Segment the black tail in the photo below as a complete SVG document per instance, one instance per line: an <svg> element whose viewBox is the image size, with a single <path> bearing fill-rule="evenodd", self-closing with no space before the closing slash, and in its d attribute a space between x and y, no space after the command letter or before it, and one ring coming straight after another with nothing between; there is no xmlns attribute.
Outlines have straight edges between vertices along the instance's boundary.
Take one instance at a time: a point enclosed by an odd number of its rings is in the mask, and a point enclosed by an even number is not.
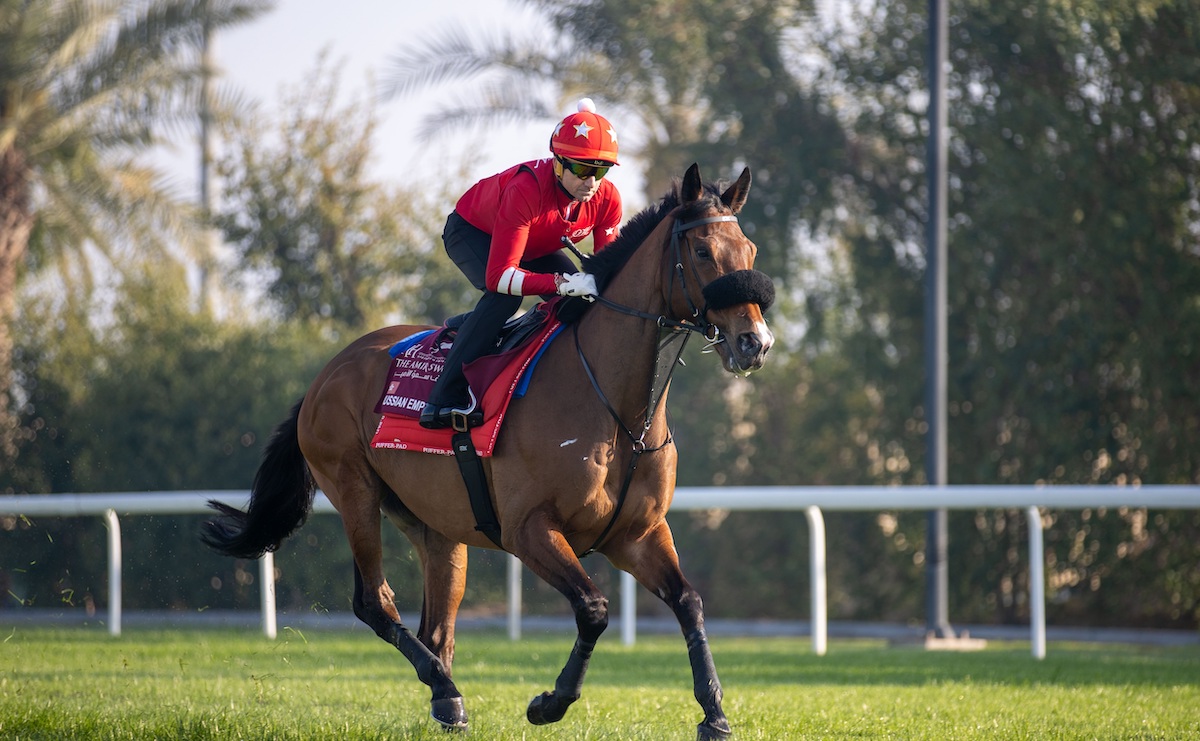
<svg viewBox="0 0 1200 741"><path fill-rule="evenodd" d="M254 479L249 506L246 512L214 500L209 500L209 506L221 514L202 526L201 540L216 551L229 556L254 559L278 548L282 541L303 524L311 510L316 487L298 444L298 418L302 401L298 402L287 419L276 427L264 451L263 459Z"/></svg>

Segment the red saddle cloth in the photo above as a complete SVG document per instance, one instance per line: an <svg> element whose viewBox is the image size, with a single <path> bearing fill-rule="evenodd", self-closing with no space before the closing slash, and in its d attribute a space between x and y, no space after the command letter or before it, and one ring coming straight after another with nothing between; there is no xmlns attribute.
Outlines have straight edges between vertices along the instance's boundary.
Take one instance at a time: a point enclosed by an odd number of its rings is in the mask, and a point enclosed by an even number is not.
<svg viewBox="0 0 1200 741"><path fill-rule="evenodd" d="M452 456L452 429L426 429L419 425L418 418L434 382L442 370L450 344L443 339L447 333L444 327L419 333L398 343L391 351L394 357L383 392L374 410L382 416L371 443L372 448L407 450ZM531 335L530 339L519 346L498 354L484 356L464 366L464 374L477 397L482 389L483 424L470 429L478 456L491 456L503 420L511 400L524 394L529 375L541 354L562 326L550 310L544 325Z"/></svg>

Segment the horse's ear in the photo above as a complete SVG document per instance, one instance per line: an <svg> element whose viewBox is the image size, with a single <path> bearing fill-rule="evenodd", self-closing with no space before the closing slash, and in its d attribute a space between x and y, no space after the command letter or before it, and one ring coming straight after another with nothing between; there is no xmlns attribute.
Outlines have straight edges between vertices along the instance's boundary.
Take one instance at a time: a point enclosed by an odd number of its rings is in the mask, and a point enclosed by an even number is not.
<svg viewBox="0 0 1200 741"><path fill-rule="evenodd" d="M682 203L690 203L699 199L702 192L702 184L699 171L698 163L693 163L686 172L682 183L680 195Z"/></svg>
<svg viewBox="0 0 1200 741"><path fill-rule="evenodd" d="M751 183L751 170L746 166L737 181L727 189L721 197L722 202L729 207L733 214L738 214L746 201Z"/></svg>

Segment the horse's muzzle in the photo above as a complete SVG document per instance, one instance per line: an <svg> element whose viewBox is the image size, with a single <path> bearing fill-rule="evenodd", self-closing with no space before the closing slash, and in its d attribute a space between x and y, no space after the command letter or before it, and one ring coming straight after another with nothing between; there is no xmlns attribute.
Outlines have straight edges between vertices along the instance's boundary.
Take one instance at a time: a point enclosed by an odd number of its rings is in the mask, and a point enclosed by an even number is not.
<svg viewBox="0 0 1200 741"><path fill-rule="evenodd" d="M764 322L759 321L751 330L737 333L730 343L724 336L718 348L723 357L726 368L729 372L744 376L762 368L765 363L766 356L774 342L773 334Z"/></svg>

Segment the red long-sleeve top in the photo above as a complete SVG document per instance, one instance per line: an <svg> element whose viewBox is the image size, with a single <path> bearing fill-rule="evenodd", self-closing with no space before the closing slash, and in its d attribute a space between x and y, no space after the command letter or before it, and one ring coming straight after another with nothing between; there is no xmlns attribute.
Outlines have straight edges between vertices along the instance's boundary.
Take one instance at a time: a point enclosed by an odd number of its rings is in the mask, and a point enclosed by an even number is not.
<svg viewBox="0 0 1200 741"><path fill-rule="evenodd" d="M562 248L561 238L565 236L576 244L592 233L594 250L598 252L616 237L622 215L622 207L619 192L609 180L602 180L595 195L586 202L575 201L560 187L550 157L517 165L480 181L470 188L456 204L456 212L470 224L491 235L491 245L486 270L486 286L491 291L515 295L542 295L555 293L554 275L529 272L519 267L520 262L548 255Z"/></svg>

